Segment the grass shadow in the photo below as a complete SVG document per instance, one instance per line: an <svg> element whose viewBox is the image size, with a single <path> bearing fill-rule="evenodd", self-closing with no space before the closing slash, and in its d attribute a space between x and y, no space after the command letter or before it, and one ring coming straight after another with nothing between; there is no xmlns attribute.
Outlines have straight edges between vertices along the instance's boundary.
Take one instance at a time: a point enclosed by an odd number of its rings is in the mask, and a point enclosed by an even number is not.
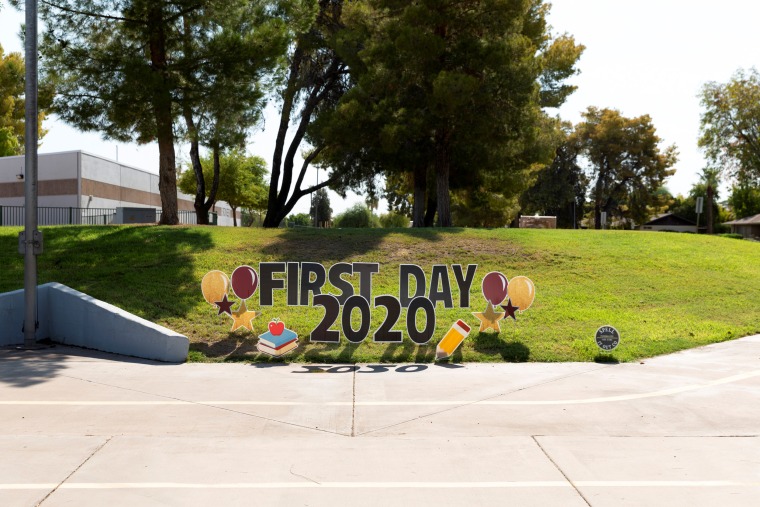
<svg viewBox="0 0 760 507"><path fill-rule="evenodd" d="M527 346L520 342L513 341L509 342L501 339L497 333L478 333L473 336L472 341L474 349L481 353L489 355L500 355L503 360L509 362L525 362L529 360L530 356L530 350Z"/></svg>
<svg viewBox="0 0 760 507"><path fill-rule="evenodd" d="M432 362L434 354L434 348L427 352L428 346L419 346L408 340L401 343L393 343L386 346L378 362L381 363L402 363L413 362L417 363Z"/></svg>
<svg viewBox="0 0 760 507"><path fill-rule="evenodd" d="M597 354L593 359L595 363L608 364L618 364L621 362L614 355L608 354Z"/></svg>
<svg viewBox="0 0 760 507"><path fill-rule="evenodd" d="M446 234L457 233L463 230L455 228L448 229L431 228L409 229L324 229L302 228L287 228L275 241L261 248L261 253L276 261L281 261L340 262L375 251L382 243L385 237L391 234L400 235L409 240L419 239L425 242L441 242Z"/></svg>
<svg viewBox="0 0 760 507"><path fill-rule="evenodd" d="M215 246L210 232L200 227L120 226L61 226L43 228L45 239L44 253L38 257L38 283L59 282L101 300L114 304L127 311L154 322L186 316L198 303L198 282L194 276L194 260L200 252L211 250ZM15 238L0 235L0 262L4 266L0 286L0 292L19 289L23 281L23 256L16 255Z"/></svg>

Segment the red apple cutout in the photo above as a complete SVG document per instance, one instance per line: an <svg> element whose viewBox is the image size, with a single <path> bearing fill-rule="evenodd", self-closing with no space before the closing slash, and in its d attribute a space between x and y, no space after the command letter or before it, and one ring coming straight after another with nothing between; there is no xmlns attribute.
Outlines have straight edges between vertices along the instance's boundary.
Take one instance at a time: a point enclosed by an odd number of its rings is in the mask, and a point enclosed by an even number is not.
<svg viewBox="0 0 760 507"><path fill-rule="evenodd" d="M284 323L279 321L270 321L268 325L269 330L272 335L277 336L281 335L284 331L285 327Z"/></svg>

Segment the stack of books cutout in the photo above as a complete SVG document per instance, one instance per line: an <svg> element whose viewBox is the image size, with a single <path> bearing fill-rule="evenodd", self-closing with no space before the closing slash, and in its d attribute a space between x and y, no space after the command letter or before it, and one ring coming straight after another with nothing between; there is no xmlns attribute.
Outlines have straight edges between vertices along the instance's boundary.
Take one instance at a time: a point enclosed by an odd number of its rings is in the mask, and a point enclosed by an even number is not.
<svg viewBox="0 0 760 507"><path fill-rule="evenodd" d="M291 330L285 329L284 323L277 321L273 321L269 323L269 330L265 333L259 336L259 341L256 348L261 352L277 357L281 356L295 349L298 345L297 334Z"/></svg>

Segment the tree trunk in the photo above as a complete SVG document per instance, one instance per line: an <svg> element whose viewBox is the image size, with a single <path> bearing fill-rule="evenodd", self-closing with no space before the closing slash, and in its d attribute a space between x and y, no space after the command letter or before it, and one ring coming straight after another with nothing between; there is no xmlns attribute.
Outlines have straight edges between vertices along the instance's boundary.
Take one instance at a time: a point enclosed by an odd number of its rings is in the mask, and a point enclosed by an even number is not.
<svg viewBox="0 0 760 507"><path fill-rule="evenodd" d="M188 106L183 106L185 120L190 138L190 158L196 181L196 190L194 202L194 207L196 214L196 223L199 225L209 225L209 217L208 212L210 205L207 206L205 200L205 180L199 154L199 144L197 130L191 113Z"/></svg>
<svg viewBox="0 0 760 507"><path fill-rule="evenodd" d="M293 110L298 76L303 55L303 51L300 47L296 47L293 54L293 59L289 69L287 85L283 93L283 103L274 150L268 197L268 204L267 213L263 223L264 228L276 228L282 219L280 215L282 210L278 198L278 190L282 168L282 159L288 128ZM282 188L281 192L289 192L289 189Z"/></svg>
<svg viewBox="0 0 760 507"><path fill-rule="evenodd" d="M713 225L713 206L714 192L712 184L708 184L707 189L707 234L714 234Z"/></svg>
<svg viewBox="0 0 760 507"><path fill-rule="evenodd" d="M426 209L424 219L424 227L433 227L435 222L435 218L437 209L437 194L433 186L427 192Z"/></svg>
<svg viewBox="0 0 760 507"><path fill-rule="evenodd" d="M449 151L450 137L448 130L444 129L436 133L435 144L435 163L436 185L438 220L439 226L444 227L452 227L450 204L449 179L450 171L450 155Z"/></svg>
<svg viewBox="0 0 760 507"><path fill-rule="evenodd" d="M237 207L230 204L230 205L232 212L233 223L233 227L237 227L237 218L236 220Z"/></svg>
<svg viewBox="0 0 760 507"><path fill-rule="evenodd" d="M159 223L166 225L175 225L179 223L178 212L176 176L172 106L172 99L167 82L168 78L167 71L166 39L163 27L164 23L163 12L160 4L156 3L151 6L148 21L150 33L150 55L152 71L159 74L158 84L154 90L152 107L156 126L156 137L159 149L159 187L162 209L162 215Z"/></svg>
<svg viewBox="0 0 760 507"><path fill-rule="evenodd" d="M303 47L309 42L298 38L288 72L288 80L282 95L283 101L278 132L275 144L269 189L267 214L263 226L269 228L278 227L299 199L310 192L316 190L319 185L305 191L300 186L307 166L315 157L309 156L305 160L295 186L291 189L293 178L294 160L315 111L340 82L340 78L346 73L345 66L337 54L331 54L329 61L324 68L308 67L313 71L318 71L318 75L310 76L304 73L303 65L309 66L314 55ZM330 31L335 29L337 25L328 23L332 16L336 20L340 17L341 2L320 2L316 25ZM302 103L296 130L285 151L287 133L295 106Z"/></svg>
<svg viewBox="0 0 760 507"><path fill-rule="evenodd" d="M597 180L595 192L594 217L594 229L598 230L601 229L601 213L602 209L601 202L602 198L601 196L603 185L601 172Z"/></svg>
<svg viewBox="0 0 760 507"><path fill-rule="evenodd" d="M412 212L413 218L413 222L412 226L416 228L425 226L425 213L427 181L426 166L420 163L415 169L413 174L414 182L413 208Z"/></svg>

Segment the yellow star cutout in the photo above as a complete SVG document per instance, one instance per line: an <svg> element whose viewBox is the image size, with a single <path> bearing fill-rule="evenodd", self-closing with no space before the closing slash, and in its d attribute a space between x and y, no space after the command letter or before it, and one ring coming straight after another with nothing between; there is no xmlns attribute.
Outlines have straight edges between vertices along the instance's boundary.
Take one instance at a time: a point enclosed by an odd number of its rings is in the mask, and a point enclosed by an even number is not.
<svg viewBox="0 0 760 507"><path fill-rule="evenodd" d="M499 321L503 319L505 315L504 313L497 313L492 304L488 302L486 310L483 312L472 312L475 317L479 319L481 323L480 325L479 332L491 331L495 331L496 333L500 333L500 328Z"/></svg>
<svg viewBox="0 0 760 507"><path fill-rule="evenodd" d="M233 322L231 331L235 331L243 326L250 331L253 331L252 321L257 315L257 313L253 311L248 311L244 300L242 301L240 307L231 314Z"/></svg>

